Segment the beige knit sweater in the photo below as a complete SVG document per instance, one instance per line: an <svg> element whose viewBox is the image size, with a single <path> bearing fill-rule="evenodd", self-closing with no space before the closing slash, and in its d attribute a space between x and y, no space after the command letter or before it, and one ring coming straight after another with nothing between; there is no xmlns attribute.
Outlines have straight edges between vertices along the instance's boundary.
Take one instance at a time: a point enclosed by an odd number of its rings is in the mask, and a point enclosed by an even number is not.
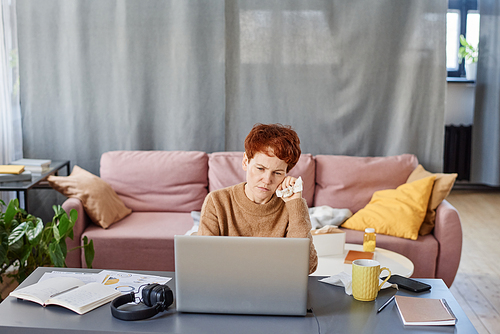
<svg viewBox="0 0 500 334"><path fill-rule="evenodd" d="M318 262L317 255L312 241L310 220L307 205L305 199L296 199L286 202L274 195L267 204L257 204L247 198L244 190L245 182L209 193L204 202L201 213L198 235L233 236L274 237L310 238L310 258L309 263L310 273L315 272Z"/></svg>

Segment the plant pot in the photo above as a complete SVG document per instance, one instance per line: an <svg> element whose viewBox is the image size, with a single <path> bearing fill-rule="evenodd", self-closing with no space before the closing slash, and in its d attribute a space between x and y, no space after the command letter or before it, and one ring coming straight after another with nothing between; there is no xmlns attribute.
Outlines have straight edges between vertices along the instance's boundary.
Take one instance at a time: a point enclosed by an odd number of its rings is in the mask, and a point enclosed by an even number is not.
<svg viewBox="0 0 500 334"><path fill-rule="evenodd" d="M477 62L473 63L467 63L465 64L466 78L467 80L471 80L475 81L477 76Z"/></svg>
<svg viewBox="0 0 500 334"><path fill-rule="evenodd" d="M20 284L13 278L9 278L5 275L2 275L3 283L0 283L0 301L1 301L6 298L9 294L11 292Z"/></svg>

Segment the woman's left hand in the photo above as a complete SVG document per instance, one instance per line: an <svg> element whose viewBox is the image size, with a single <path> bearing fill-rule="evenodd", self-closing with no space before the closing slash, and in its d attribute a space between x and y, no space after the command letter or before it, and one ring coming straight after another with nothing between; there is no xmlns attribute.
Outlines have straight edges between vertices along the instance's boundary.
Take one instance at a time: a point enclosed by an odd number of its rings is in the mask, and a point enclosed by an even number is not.
<svg viewBox="0 0 500 334"><path fill-rule="evenodd" d="M294 185L297 180L297 179L291 176L286 176L279 186L278 184L277 190L283 190L289 187ZM285 203L293 199L302 198L302 190L301 192L293 193L291 196L287 197L281 197Z"/></svg>

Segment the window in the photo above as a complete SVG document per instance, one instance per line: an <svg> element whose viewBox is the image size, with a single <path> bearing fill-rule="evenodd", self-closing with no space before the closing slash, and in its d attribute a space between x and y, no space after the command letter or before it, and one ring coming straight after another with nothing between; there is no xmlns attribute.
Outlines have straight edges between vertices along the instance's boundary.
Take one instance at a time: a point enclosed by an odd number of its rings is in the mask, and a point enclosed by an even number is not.
<svg viewBox="0 0 500 334"><path fill-rule="evenodd" d="M458 52L460 45L459 35L464 35L470 44L477 46L479 41L479 16L477 0L449 0L448 4L446 42L446 64L448 73L448 77L464 77L465 73L464 62L459 63Z"/></svg>

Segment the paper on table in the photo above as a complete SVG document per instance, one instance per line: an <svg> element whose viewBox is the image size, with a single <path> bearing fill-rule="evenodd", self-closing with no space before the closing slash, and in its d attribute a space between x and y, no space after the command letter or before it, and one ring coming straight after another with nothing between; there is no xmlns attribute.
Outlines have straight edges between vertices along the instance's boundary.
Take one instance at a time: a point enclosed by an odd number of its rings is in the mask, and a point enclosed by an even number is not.
<svg viewBox="0 0 500 334"><path fill-rule="evenodd" d="M140 291L140 288L145 285L154 283L161 284L165 284L172 279L168 277L157 276L153 275L137 274L125 272L103 270L101 273L105 274L102 284L110 286L124 294L126 293L135 292L137 295Z"/></svg>
<svg viewBox="0 0 500 334"><path fill-rule="evenodd" d="M71 272L57 271L47 272L40 278L39 282L56 277L71 277L76 278L86 283L91 283L95 282L101 284L110 286L123 294L131 292L139 293L140 287L151 283L166 284L172 278L153 275L138 274L125 272L115 271L103 270L98 273L76 272Z"/></svg>
<svg viewBox="0 0 500 334"><path fill-rule="evenodd" d="M76 278L86 283L90 283L95 282L102 283L107 274L102 271L98 273L78 272L53 271L51 272L45 272L39 280L38 282L41 282L51 278L60 277L71 277Z"/></svg>
<svg viewBox="0 0 500 334"><path fill-rule="evenodd" d="M341 273L328 277L318 280L321 282L343 287L345 288L345 293L348 295L352 295L352 275L348 273L344 272L341 272ZM398 289L397 285L386 282L382 287L382 289L385 289L391 287ZM379 279L379 284L383 282L384 281Z"/></svg>

